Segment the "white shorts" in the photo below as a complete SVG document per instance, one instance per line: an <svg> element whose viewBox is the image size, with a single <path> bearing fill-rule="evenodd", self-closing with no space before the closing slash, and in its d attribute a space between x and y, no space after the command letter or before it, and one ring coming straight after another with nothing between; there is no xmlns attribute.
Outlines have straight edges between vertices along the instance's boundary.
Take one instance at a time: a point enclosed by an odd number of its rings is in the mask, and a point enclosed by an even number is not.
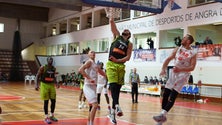
<svg viewBox="0 0 222 125"><path fill-rule="evenodd" d="M84 94L89 104L91 104L97 102L96 86L96 84L84 84L83 89Z"/></svg>
<svg viewBox="0 0 222 125"><path fill-rule="evenodd" d="M177 91L179 93L184 85L187 83L189 78L190 74L189 72L185 72L175 73L171 71L170 70L169 77L169 78L165 86L165 88L171 89L171 90L173 89Z"/></svg>
<svg viewBox="0 0 222 125"><path fill-rule="evenodd" d="M105 89L104 84L97 84L97 94L99 93L102 94L100 93L107 94L108 92L108 84Z"/></svg>

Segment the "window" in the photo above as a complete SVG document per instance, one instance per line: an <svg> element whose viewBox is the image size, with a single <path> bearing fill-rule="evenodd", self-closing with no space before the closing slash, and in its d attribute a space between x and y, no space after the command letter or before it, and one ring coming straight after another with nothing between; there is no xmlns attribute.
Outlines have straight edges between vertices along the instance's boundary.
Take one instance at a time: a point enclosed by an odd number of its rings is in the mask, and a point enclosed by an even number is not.
<svg viewBox="0 0 222 125"><path fill-rule="evenodd" d="M3 32L4 32L4 24L0 23L0 33Z"/></svg>
<svg viewBox="0 0 222 125"><path fill-rule="evenodd" d="M61 44L57 46L57 54L55 55L66 55L66 44Z"/></svg>
<svg viewBox="0 0 222 125"><path fill-rule="evenodd" d="M189 6L202 4L207 3L213 2L215 0L189 0L189 2L188 0Z"/></svg>
<svg viewBox="0 0 222 125"><path fill-rule="evenodd" d="M78 17L74 17L76 18L71 18L70 21L70 27L69 32L77 31L80 30L80 18Z"/></svg>
<svg viewBox="0 0 222 125"><path fill-rule="evenodd" d="M79 42L75 43L70 43L68 46L68 54L75 54L79 53Z"/></svg>
<svg viewBox="0 0 222 125"><path fill-rule="evenodd" d="M56 35L56 27L53 27L52 30L52 35Z"/></svg>
<svg viewBox="0 0 222 125"><path fill-rule="evenodd" d="M104 39L99 40L99 52L108 52L108 45L109 43L108 38L104 38Z"/></svg>
<svg viewBox="0 0 222 125"><path fill-rule="evenodd" d="M152 15L152 13L141 11L134 11L134 17L140 17L145 16Z"/></svg>
<svg viewBox="0 0 222 125"><path fill-rule="evenodd" d="M57 46L55 45L51 45L53 46L49 46L45 49L47 49L47 55L56 55L56 50Z"/></svg>
<svg viewBox="0 0 222 125"><path fill-rule="evenodd" d="M60 22L60 34L64 34L67 33L67 23L65 19L64 21Z"/></svg>
<svg viewBox="0 0 222 125"><path fill-rule="evenodd" d="M120 13L119 18L116 18L115 21L118 21L121 20L119 21L123 20L130 19L130 9L120 9Z"/></svg>

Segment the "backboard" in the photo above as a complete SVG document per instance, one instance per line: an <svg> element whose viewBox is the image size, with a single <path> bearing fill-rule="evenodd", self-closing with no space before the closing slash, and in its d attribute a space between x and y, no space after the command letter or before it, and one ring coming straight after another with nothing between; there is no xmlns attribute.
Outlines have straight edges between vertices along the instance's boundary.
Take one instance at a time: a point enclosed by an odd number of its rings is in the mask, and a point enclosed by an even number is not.
<svg viewBox="0 0 222 125"><path fill-rule="evenodd" d="M135 10L139 11L143 11L153 13L162 13L163 11L163 1L165 0L82 0L84 3L100 6L110 7L119 8Z"/></svg>

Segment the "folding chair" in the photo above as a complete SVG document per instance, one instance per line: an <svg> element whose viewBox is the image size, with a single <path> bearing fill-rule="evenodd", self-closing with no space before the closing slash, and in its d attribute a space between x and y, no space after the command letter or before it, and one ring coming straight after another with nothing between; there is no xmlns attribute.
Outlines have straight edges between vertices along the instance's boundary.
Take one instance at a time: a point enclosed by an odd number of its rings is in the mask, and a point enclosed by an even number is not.
<svg viewBox="0 0 222 125"><path fill-rule="evenodd" d="M25 85L27 81L30 81L30 77L32 77L30 75L26 75L24 81L25 79L24 83L25 81Z"/></svg>
<svg viewBox="0 0 222 125"><path fill-rule="evenodd" d="M36 76L35 75L31 75L29 81L30 85L31 84L33 80L34 83L35 79Z"/></svg>

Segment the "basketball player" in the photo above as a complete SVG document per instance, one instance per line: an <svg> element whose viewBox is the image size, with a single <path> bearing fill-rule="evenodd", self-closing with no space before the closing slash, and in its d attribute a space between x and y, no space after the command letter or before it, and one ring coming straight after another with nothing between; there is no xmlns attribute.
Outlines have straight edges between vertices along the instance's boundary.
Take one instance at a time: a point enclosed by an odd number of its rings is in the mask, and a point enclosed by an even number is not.
<svg viewBox="0 0 222 125"><path fill-rule="evenodd" d="M98 108L96 109L100 110L100 100L101 94L102 92L105 96L108 107L109 113L110 115L110 110L111 110L108 94L108 90L107 81L106 77L102 76L103 75L98 74L98 78L97 89L97 94ZM103 65L103 62L99 62L98 64L99 68L101 68L105 73L105 69L103 67L104 63Z"/></svg>
<svg viewBox="0 0 222 125"><path fill-rule="evenodd" d="M106 77L106 76L105 72L98 67L95 62L95 52L90 50L88 53L89 59L79 68L79 72L83 75L84 79L85 77L84 82L83 91L86 98L90 106L89 111L88 121L88 125L93 125L94 120L98 104L97 102L96 87L98 75L97 73L99 73L104 76Z"/></svg>
<svg viewBox="0 0 222 125"><path fill-rule="evenodd" d="M86 101L85 95L84 95L83 91L84 79L81 73L78 73L78 76L77 74L80 86L80 90L79 101L78 108L80 109L84 107L86 107L85 101Z"/></svg>
<svg viewBox="0 0 222 125"><path fill-rule="evenodd" d="M110 18L111 31L112 31L114 38L114 40L111 45L109 55L109 59L106 65L106 73L108 78L108 82L110 86L110 89L113 102L112 103L112 108L111 112L110 119L113 124L116 124L115 114L117 114L117 116L121 116L124 114L123 113L119 105L119 100L120 90L123 84L124 84L125 68L125 62L129 61L131 56L133 44L129 41L129 39L131 36L131 34L129 30L127 29L124 30L120 36L120 32L117 29L116 25L113 18Z"/></svg>
<svg viewBox="0 0 222 125"><path fill-rule="evenodd" d="M56 104L56 91L54 85L54 83L57 83L57 88L59 88L59 84L60 83L56 82L55 72L56 74L56 69L53 65L53 59L52 57L48 57L47 60L47 65L43 66L40 67L37 73L35 81L35 88L38 92L39 88L39 85L38 80L40 77L40 91L41 99L44 100L44 103L45 123L50 124L51 124L51 120L56 122L58 121L57 118L54 117L54 112ZM48 104L50 99L51 101L51 113L49 117L48 115Z"/></svg>
<svg viewBox="0 0 222 125"><path fill-rule="evenodd" d="M153 119L160 125L167 120L166 116L167 114L173 106L178 94L182 88L184 84L186 84L188 81L190 74L190 72L194 70L196 65L196 63L197 51L191 48L191 44L192 44L194 40L192 36L188 34L182 39L181 46L176 48L175 48L171 55L167 58L163 64L162 69L160 73L160 76L165 76L166 74L167 67L170 61L174 59L175 62L172 71L169 72L169 77L167 82L165 86L165 89L163 94L162 105L162 110L160 114L156 116L153 116Z"/></svg>

